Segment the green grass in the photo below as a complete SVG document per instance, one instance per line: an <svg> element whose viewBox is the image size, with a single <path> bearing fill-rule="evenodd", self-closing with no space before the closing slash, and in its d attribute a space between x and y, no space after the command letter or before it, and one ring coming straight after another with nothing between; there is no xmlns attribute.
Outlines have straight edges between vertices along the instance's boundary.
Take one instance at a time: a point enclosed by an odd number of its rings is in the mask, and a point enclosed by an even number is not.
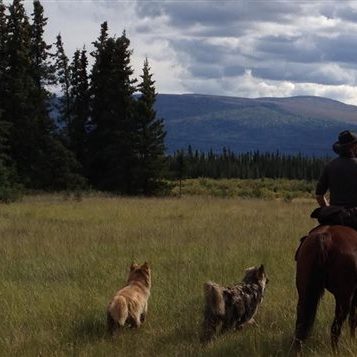
<svg viewBox="0 0 357 357"><path fill-rule="evenodd" d="M0 206L0 356L258 356L286 356L294 329L295 310L297 297L294 282L295 270L294 253L301 236L315 225L308 215L314 206L312 201L298 201L294 202L212 198L202 196L160 199L88 197L79 202L64 199L59 196L27 197L23 202ZM270 280L263 303L256 317L258 326L221 336L205 348L200 345L199 338L203 303L202 286L205 281L212 280L224 284L231 284L241 279L244 268L264 262ZM153 284L147 321L139 330L126 329L115 341L106 335L106 306L115 292L126 280L129 265L133 260L139 262L150 261L153 274ZM308 355L330 355L329 330L333 315L333 300L327 293L321 304L313 334L305 348ZM350 342L345 327L341 345L342 355L357 354L357 346Z"/></svg>
<svg viewBox="0 0 357 357"><path fill-rule="evenodd" d="M276 199L281 199L287 201L291 201L296 198L313 198L316 184L312 181L262 178L264 179L220 179L200 178L198 179L187 179L182 181L181 191L183 195L207 195L215 197L228 198L236 197L245 198L255 198L267 200ZM172 195L179 195L179 182L176 181L170 184L173 186L171 192Z"/></svg>

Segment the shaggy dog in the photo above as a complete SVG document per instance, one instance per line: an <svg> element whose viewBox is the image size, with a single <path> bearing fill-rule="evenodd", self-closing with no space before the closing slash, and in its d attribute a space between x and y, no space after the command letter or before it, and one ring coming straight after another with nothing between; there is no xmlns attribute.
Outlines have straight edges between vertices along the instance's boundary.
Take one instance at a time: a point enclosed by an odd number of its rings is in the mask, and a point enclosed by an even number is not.
<svg viewBox="0 0 357 357"><path fill-rule="evenodd" d="M117 292L108 306L107 311L107 319L108 331L113 335L119 328L124 326L126 322L132 327L139 327L144 321L147 313L148 301L150 295L151 281L151 271L147 262L142 265L134 264L130 265L130 270L127 285Z"/></svg>
<svg viewBox="0 0 357 357"><path fill-rule="evenodd" d="M257 311L258 307L262 301L265 288L268 281L263 264L259 267L253 267L246 270L244 278L242 282L231 287L223 287L213 282L208 282L204 284L205 305L204 315L203 330L201 338L201 342L207 342L211 340L215 333L218 326L222 324L221 332L231 329L240 329L246 324L254 323L254 317Z"/></svg>

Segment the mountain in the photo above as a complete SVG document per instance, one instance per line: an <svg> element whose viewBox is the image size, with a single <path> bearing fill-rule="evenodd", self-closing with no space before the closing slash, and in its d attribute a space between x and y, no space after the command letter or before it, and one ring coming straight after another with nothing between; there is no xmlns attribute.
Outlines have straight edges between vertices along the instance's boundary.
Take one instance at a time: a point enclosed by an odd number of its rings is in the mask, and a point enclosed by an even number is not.
<svg viewBox="0 0 357 357"><path fill-rule="evenodd" d="M254 99L190 94L179 95L159 94L157 98L156 109L159 117L164 118L167 132L166 143L168 153L191 145L193 149L221 151L224 146L236 152L244 152L254 150L274 152L278 150L285 153L301 153L309 155L332 155L331 145L335 142L339 132L346 129L357 131L357 107L326 98L309 96L302 96L283 98L258 98Z"/></svg>

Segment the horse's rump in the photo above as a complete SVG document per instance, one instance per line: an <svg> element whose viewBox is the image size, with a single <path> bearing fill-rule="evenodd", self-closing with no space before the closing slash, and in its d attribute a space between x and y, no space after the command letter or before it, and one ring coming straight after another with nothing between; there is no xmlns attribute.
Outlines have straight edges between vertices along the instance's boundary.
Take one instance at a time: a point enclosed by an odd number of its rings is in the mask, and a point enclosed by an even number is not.
<svg viewBox="0 0 357 357"><path fill-rule="evenodd" d="M317 262L320 265L326 261L327 257L327 248L326 243L331 241L331 234L328 226L319 226L311 230L308 235L301 238L300 243L295 253L295 261L297 261L301 250L307 250L306 254L314 257L315 258L311 261L315 266Z"/></svg>
<svg viewBox="0 0 357 357"><path fill-rule="evenodd" d="M335 296L336 302L336 313L331 332L333 348L336 348L342 324L351 308L351 302L354 295L357 290L357 231L347 226L336 225L330 226L319 226L310 231L308 235L302 239L295 256L296 260L296 285L299 297L297 307L297 313L295 333L295 344L298 351L301 342L309 335L315 319L318 303L325 289L329 291ZM351 322L353 322L355 318L353 314ZM353 330L356 327L351 325Z"/></svg>

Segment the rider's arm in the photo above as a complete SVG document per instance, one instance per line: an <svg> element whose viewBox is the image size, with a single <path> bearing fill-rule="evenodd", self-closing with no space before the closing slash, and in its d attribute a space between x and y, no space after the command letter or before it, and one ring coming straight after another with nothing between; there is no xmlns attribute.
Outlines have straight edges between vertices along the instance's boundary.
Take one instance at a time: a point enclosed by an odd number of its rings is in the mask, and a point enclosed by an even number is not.
<svg viewBox="0 0 357 357"><path fill-rule="evenodd" d="M316 195L316 199L320 207L330 206L329 205L329 203L324 195Z"/></svg>
<svg viewBox="0 0 357 357"><path fill-rule="evenodd" d="M326 167L325 167L318 181L316 186L315 195L317 201L320 207L322 207L329 206L329 202L327 200L325 196L326 193L329 188L328 180L328 176Z"/></svg>

